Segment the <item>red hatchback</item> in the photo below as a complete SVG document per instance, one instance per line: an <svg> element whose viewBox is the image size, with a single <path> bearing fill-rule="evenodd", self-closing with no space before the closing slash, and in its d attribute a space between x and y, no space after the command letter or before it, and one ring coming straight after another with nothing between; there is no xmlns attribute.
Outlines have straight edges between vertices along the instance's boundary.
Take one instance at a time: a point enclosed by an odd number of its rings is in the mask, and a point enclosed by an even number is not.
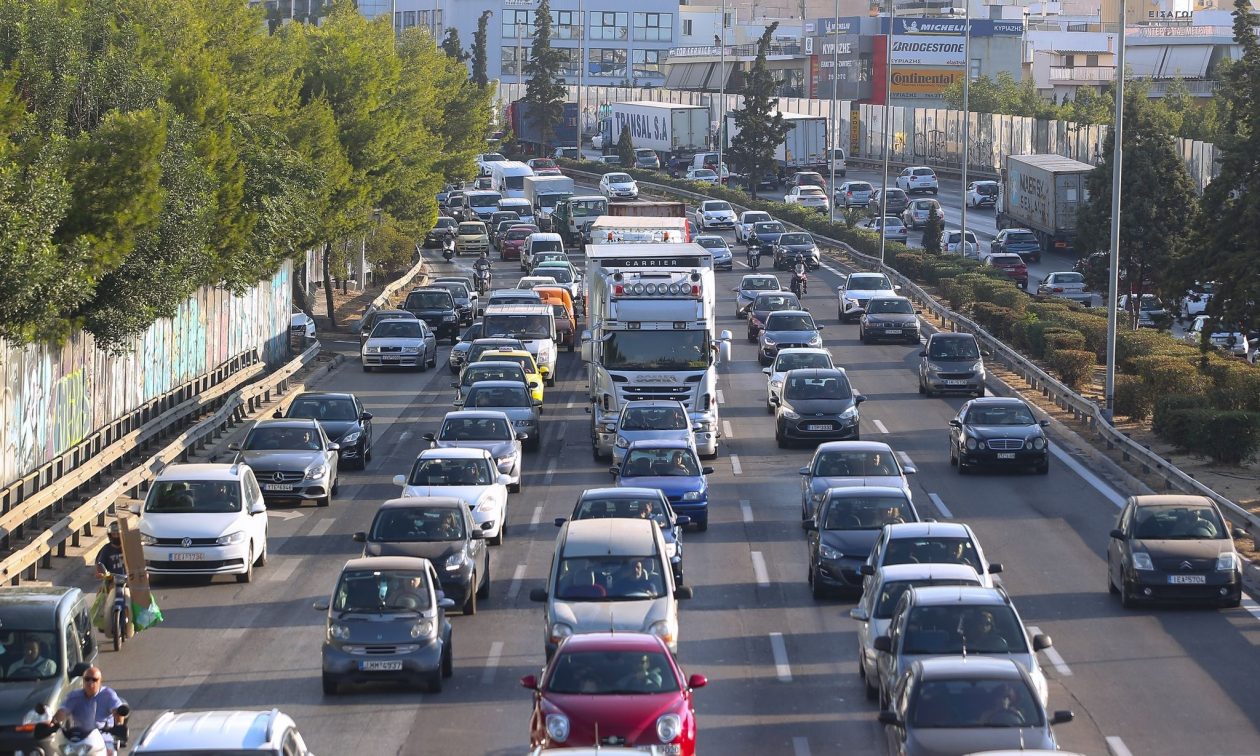
<svg viewBox="0 0 1260 756"><path fill-rule="evenodd" d="M1013 253L992 253L986 259L986 264L998 270L1004 274L1022 289L1027 290L1028 284L1028 270L1027 265L1019 254Z"/></svg>
<svg viewBox="0 0 1260 756"><path fill-rule="evenodd" d="M685 677L662 639L654 635L631 633L573 635L563 642L543 673L541 682L532 674L521 679L522 686L535 692L530 727L531 747L557 748L606 746L655 747L657 753L687 756L695 754L696 726L692 691L708 684L703 675Z"/></svg>
<svg viewBox="0 0 1260 756"><path fill-rule="evenodd" d="M503 234L499 244L499 254L500 260L519 260L526 240L529 235L538 231L538 226L529 224L522 224L509 227Z"/></svg>

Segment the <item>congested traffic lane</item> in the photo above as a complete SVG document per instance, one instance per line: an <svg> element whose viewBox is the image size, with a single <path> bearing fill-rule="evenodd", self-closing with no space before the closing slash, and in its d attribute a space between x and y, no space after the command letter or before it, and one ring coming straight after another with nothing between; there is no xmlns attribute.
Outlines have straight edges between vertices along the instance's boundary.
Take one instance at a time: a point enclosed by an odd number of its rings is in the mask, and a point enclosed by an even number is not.
<svg viewBox="0 0 1260 756"><path fill-rule="evenodd" d="M605 465L591 461L582 396L585 382L576 355L563 354L559 384L547 392L543 451L528 455L524 491L510 498L507 542L492 551L492 592L475 617L454 617L455 676L438 696L383 687L327 698L318 689L321 616L309 603L327 594L343 560L357 554L349 534L367 526L378 502L397 493L389 478L405 471L450 403L450 372L362 374L353 358L318 387L357 392L376 416L378 452L366 473L348 473L332 510L278 510L271 520L274 557L252 586L221 582L158 587L167 623L103 662L110 681L133 700L142 726L164 708L279 707L295 717L316 752L519 753L525 741L530 697L515 684L519 675L536 672L543 661L541 609L528 601L529 589L542 586L554 538L553 517L566 515L581 488L610 484ZM863 405L863 437L886 439L924 470L914 481L916 501L926 516L945 516L930 503L934 492L955 516L972 523L993 559L1006 563L1003 575L1026 619L1052 635L1073 676L1050 669L1052 707L1077 709L1078 721L1057 729L1063 746L1087 753L1106 753L1105 736L1121 736L1135 753L1247 752L1257 736L1254 716L1243 713L1258 691L1236 660L1255 657L1246 640L1249 616L1240 612L1120 612L1102 590L1101 545L1115 508L1103 496L1056 463L1048 477L982 476L960 480L944 463L944 424L963 400L921 399L914 390L912 346L859 346L855 326L834 323L834 273L817 271L807 303L828 327L823 338L871 402ZM754 347L736 338L735 362L722 372L722 416L732 431L712 476L714 508L709 532L685 535L687 581L697 592L681 609L680 657L686 671L707 674L713 684L696 694L704 753L881 752L879 727L856 679L856 630L846 601L816 603L808 594L796 470L811 452L774 449ZM1176 679L1179 693L1131 710L1116 692L1164 691ZM719 305L725 305L742 269L718 275ZM719 327L742 333L728 306L718 306ZM495 264L497 281L515 280L511 265ZM1184 715L1206 726L1186 729ZM1164 677L1166 663L1180 676Z"/></svg>

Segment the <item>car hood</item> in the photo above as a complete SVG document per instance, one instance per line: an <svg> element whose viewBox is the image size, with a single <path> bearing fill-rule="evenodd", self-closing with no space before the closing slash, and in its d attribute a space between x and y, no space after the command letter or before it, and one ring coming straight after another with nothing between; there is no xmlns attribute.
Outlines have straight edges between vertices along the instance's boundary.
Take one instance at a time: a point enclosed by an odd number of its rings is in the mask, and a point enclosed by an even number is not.
<svg viewBox="0 0 1260 756"><path fill-rule="evenodd" d="M689 491L707 491L703 476L626 476L619 478L619 483L624 486L651 488L657 488L670 497L680 497Z"/></svg>
<svg viewBox="0 0 1260 756"><path fill-rule="evenodd" d="M292 471L305 470L317 464L322 464L324 458L321 451L271 450L255 450L253 451L244 451L242 455L243 459L256 473L280 471Z"/></svg>
<svg viewBox="0 0 1260 756"><path fill-rule="evenodd" d="M890 487L902 489L907 489L906 483L901 476L838 476L836 477L815 477L810 479L809 488L814 492L823 492L830 488L841 487Z"/></svg>
<svg viewBox="0 0 1260 756"><path fill-rule="evenodd" d="M800 252L805 254L816 252L815 245L811 244L782 244L778 246L782 249L791 252Z"/></svg>
<svg viewBox="0 0 1260 756"><path fill-rule="evenodd" d="M1008 749L1017 751L1029 749L1042 749L1053 750L1057 747L1053 738L1048 736L1046 729L1037 727L1016 728L1012 727L985 727L981 728L913 728L911 737L915 745L913 752L918 756L946 756L983 751Z"/></svg>
<svg viewBox="0 0 1260 756"><path fill-rule="evenodd" d="M349 631L350 637L343 643L354 644L413 644L418 642L410 633L418 618L417 613L391 611L379 614L356 612L335 616L335 620Z"/></svg>
<svg viewBox="0 0 1260 756"><path fill-rule="evenodd" d="M680 696L678 692L644 695L561 695L550 693L544 694L548 703L565 713L572 723L571 740L577 742L588 742L587 738L592 739L598 723L598 731L601 738L610 734L632 743L649 740L656 743L655 724L660 716L677 708Z"/></svg>
<svg viewBox="0 0 1260 756"><path fill-rule="evenodd" d="M5 683L0 685L0 724L8 725L21 724L26 714L40 704L55 706L54 696L57 692L59 678L54 678L49 680L37 680Z"/></svg>
<svg viewBox="0 0 1260 756"><path fill-rule="evenodd" d="M841 413L853 407L855 400L851 399L814 399L794 400L788 399L784 401L784 406L789 408L805 418L818 415L832 415Z"/></svg>
<svg viewBox="0 0 1260 756"><path fill-rule="evenodd" d="M909 313L871 313L867 312L866 317L868 323L892 323L917 324L917 316Z"/></svg>
<svg viewBox="0 0 1260 756"><path fill-rule="evenodd" d="M445 307L437 308L407 307L403 307L419 319L423 319L452 314L452 310Z"/></svg>
<svg viewBox="0 0 1260 756"><path fill-rule="evenodd" d="M1216 559L1219 555L1234 550L1231 539L1135 539L1132 545L1133 551L1144 550L1154 559Z"/></svg>
<svg viewBox="0 0 1260 756"><path fill-rule="evenodd" d="M818 336L817 331L783 330L765 331L765 336L777 342L782 341L787 341L793 343L808 343L814 338Z"/></svg>
<svg viewBox="0 0 1260 756"><path fill-rule="evenodd" d="M1039 425L1003 425L997 426L975 425L968 425L966 428L968 435L978 438L1022 438L1026 439L1033 438L1041 435Z"/></svg>
<svg viewBox="0 0 1260 756"><path fill-rule="evenodd" d="M451 497L461 499L471 506L482 500L494 486L490 485L442 485L438 486L420 485L406 485L399 496L404 497Z"/></svg>
<svg viewBox="0 0 1260 756"><path fill-rule="evenodd" d="M464 541L399 542L369 541L364 545L364 556L403 556L429 559L440 571L445 561L449 556L462 550Z"/></svg>
<svg viewBox="0 0 1260 756"><path fill-rule="evenodd" d="M497 459L509 455L514 449L514 443L510 441L495 440L481 441L463 440L457 442L453 441L439 440L436 448L475 448L484 449Z"/></svg>
<svg viewBox="0 0 1260 756"><path fill-rule="evenodd" d="M143 512L140 525L141 531L151 536L167 538L179 537L194 538L216 538L241 529L245 524L239 512L227 513L155 513Z"/></svg>
<svg viewBox="0 0 1260 756"><path fill-rule="evenodd" d="M318 422L328 436L335 442L347 434L360 428L359 422L352 420L319 420Z"/></svg>
<svg viewBox="0 0 1260 756"><path fill-rule="evenodd" d="M611 183L607 185L610 189L617 190L629 190L637 188L636 184L632 183Z"/></svg>
<svg viewBox="0 0 1260 756"><path fill-rule="evenodd" d="M529 420L534 418L534 410L530 407L508 406L497 406L484 408L504 413L508 418L514 421L521 420Z"/></svg>
<svg viewBox="0 0 1260 756"><path fill-rule="evenodd" d="M366 347L376 347L380 348L387 347L417 347L423 343L423 338L409 338L369 338L364 345Z"/></svg>
<svg viewBox="0 0 1260 756"><path fill-rule="evenodd" d="M667 619L670 599L666 596L653 599L615 601L568 601L557 599L553 605L554 621L572 625L575 634L612 631L646 632L653 623Z"/></svg>
<svg viewBox="0 0 1260 756"><path fill-rule="evenodd" d="M618 428L618 436L625 439L629 442L644 440L659 441L680 441L693 442L693 432L687 429L663 430L635 430L629 431Z"/></svg>
<svg viewBox="0 0 1260 756"><path fill-rule="evenodd" d="M820 538L821 542L835 549L847 557L864 559L869 555L873 545L881 532L878 528L869 530L820 530Z"/></svg>

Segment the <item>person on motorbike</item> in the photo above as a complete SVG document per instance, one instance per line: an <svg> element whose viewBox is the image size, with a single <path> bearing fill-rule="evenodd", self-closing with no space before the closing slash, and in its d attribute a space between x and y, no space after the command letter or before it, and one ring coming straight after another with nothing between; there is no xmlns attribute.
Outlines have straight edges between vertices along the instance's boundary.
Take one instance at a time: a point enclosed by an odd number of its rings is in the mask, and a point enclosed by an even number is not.
<svg viewBox="0 0 1260 756"><path fill-rule="evenodd" d="M108 541L98 552L95 564L97 577L105 582L104 590L112 590L116 581L121 581L123 588L124 610L126 614L126 623L128 630L124 637L130 638L132 632L130 618L130 592L127 586L127 571L121 547L120 528L118 522L112 522L108 531Z"/></svg>
<svg viewBox="0 0 1260 756"><path fill-rule="evenodd" d="M111 728L124 724L129 711L126 702L111 688L103 684L103 676L99 667L91 666L83 673L81 689L70 692L52 718L52 723L85 733L98 729L104 736Z"/></svg>
<svg viewBox="0 0 1260 756"><path fill-rule="evenodd" d="M489 290L489 286L492 264L490 260L488 250L483 250L481 254L474 264L474 269L477 274L479 293L483 294ZM482 284L483 276L485 281L484 286Z"/></svg>
<svg viewBox="0 0 1260 756"><path fill-rule="evenodd" d="M793 267L793 290L798 297L803 296L807 293L807 275L808 269L803 255L798 253L795 257L795 261Z"/></svg>
<svg viewBox="0 0 1260 756"><path fill-rule="evenodd" d="M759 266L761 251L759 246L748 246L747 253L748 266L750 269L757 270Z"/></svg>

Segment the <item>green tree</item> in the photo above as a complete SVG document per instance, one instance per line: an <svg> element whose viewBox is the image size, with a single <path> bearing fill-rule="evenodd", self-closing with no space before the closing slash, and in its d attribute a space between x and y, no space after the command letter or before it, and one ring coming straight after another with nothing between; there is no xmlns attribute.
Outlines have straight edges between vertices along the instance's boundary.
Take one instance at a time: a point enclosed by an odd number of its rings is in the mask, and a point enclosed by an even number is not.
<svg viewBox="0 0 1260 756"><path fill-rule="evenodd" d="M445 35L441 45L443 52L450 58L458 62L462 63L468 60L469 56L463 50L457 27L451 26L446 29Z"/></svg>
<svg viewBox="0 0 1260 756"><path fill-rule="evenodd" d="M487 32L488 22L492 14L491 10L486 10L479 16L477 30L474 35L474 40L472 48L472 72L471 77L474 84L479 87L484 87L488 85L488 79L486 71L487 59Z"/></svg>
<svg viewBox="0 0 1260 756"><path fill-rule="evenodd" d="M731 114L737 132L732 139L726 156L736 168L746 174L749 184L749 190L755 198L760 178L777 170L774 154L777 146L783 142L790 127L775 106L775 79L766 66L767 51L779 22L775 22L765 28L758 42L756 59L744 79L744 108Z"/></svg>
<svg viewBox="0 0 1260 756"><path fill-rule="evenodd" d="M635 164L635 157L633 141L630 131L629 126L623 126L616 148L617 155L618 155L622 165L626 167L633 167Z"/></svg>
<svg viewBox="0 0 1260 756"><path fill-rule="evenodd" d="M1169 131L1167 115L1152 104L1145 87L1135 80L1126 89L1119 264L1127 283L1126 293L1141 297L1151 281L1157 290L1167 283L1167 272L1189 231L1188 218L1194 213L1196 192ZM1110 246L1111 192L1115 141L1112 129L1104 141L1101 161L1087 177L1089 201L1078 213L1076 245L1083 254L1109 250ZM1135 309L1132 314L1132 327L1136 328L1137 313ZM1186 208L1190 212L1169 212L1174 208Z"/></svg>
<svg viewBox="0 0 1260 756"><path fill-rule="evenodd" d="M562 73L565 52L551 46L552 24L549 0L541 0L535 15L535 28L529 61L525 65L524 70L529 76L526 86L525 100L530 106L528 117L536 125L542 144L552 143L556 127L562 122L564 104L567 97L567 90Z"/></svg>
<svg viewBox="0 0 1260 756"><path fill-rule="evenodd" d="M940 255L942 251L943 221L943 214L933 211L929 213L922 235L922 246L927 254L934 255Z"/></svg>

